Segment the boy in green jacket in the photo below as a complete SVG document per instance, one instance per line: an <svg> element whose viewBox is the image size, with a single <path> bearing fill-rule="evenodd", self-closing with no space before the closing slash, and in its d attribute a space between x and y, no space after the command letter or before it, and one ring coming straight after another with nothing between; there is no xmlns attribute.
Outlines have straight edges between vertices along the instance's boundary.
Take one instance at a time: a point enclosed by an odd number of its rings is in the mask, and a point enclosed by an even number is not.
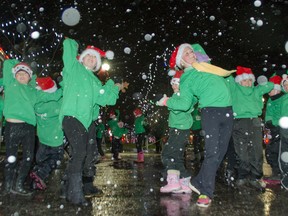
<svg viewBox="0 0 288 216"><path fill-rule="evenodd" d="M137 153L137 161L134 161L138 163L143 163L144 161L144 153L142 148L145 141L145 132L146 132L144 127L145 123L145 117L143 114L141 109L137 108L133 111L133 113L135 118L134 122L134 126L135 132L137 139L136 145Z"/></svg>
<svg viewBox="0 0 288 216"><path fill-rule="evenodd" d="M84 184L89 186L94 192L93 184L95 173L95 157L97 157L97 151L95 125L93 120L97 119L95 115L95 109L99 110L99 106L114 105L118 97L119 91L124 86L114 83L110 78L103 86L101 81L95 76L94 72L98 71L101 67L101 57L113 58L113 53L110 51L105 52L93 46L88 46L78 57L78 45L76 41L72 39L66 38L63 43L63 59L64 67L62 72L63 76L63 100L59 116L65 135L69 142L71 149L71 157L68 164L66 172L68 177L67 184L67 190L66 199L72 203L86 206L89 204L84 197L82 185L82 176L90 180Z"/></svg>
<svg viewBox="0 0 288 216"><path fill-rule="evenodd" d="M109 119L108 124L112 134L112 154L113 152L112 160L116 160L117 161L120 159L119 154L121 142L121 137L128 132L128 129L124 128L123 126L123 122L119 120L120 113L119 110L115 110L115 113L112 109L109 114L110 121Z"/></svg>
<svg viewBox="0 0 288 216"><path fill-rule="evenodd" d="M265 178L266 183L280 183L280 176L281 172L280 172L278 159L279 155L280 133L279 122L282 102L284 94L281 89L281 85L282 77L277 75L273 75L269 80L269 81L274 83L274 88L268 93L269 97L266 107L265 118L265 128L270 130L271 138L266 146L265 155L268 163L272 169L272 174L269 178Z"/></svg>
<svg viewBox="0 0 288 216"><path fill-rule="evenodd" d="M262 99L263 95L269 92L273 89L274 84L267 81L255 87L254 85L255 77L250 68L238 66L235 79L231 76L226 79L232 93L232 103L234 119L234 125L232 134L235 150L239 160L238 177L236 184L239 187L250 185L255 188L261 190L265 190L266 184L262 181L263 171L263 163L262 128L262 122L260 117L264 105Z"/></svg>
<svg viewBox="0 0 288 216"><path fill-rule="evenodd" d="M33 161L35 141L35 131L36 119L34 111L34 105L36 102L36 90L31 81L33 72L28 64L12 59L4 60L3 75L3 84L5 93L3 114L6 120L6 123L4 137L6 148L5 173L4 171L5 178L4 189L6 193L10 193L10 192L26 196L32 194L24 188L24 183ZM22 146L22 150L23 154L22 161L19 165L15 186L13 184L18 161L17 151L21 142Z"/></svg>
<svg viewBox="0 0 288 216"><path fill-rule="evenodd" d="M64 152L63 145L63 140L64 134L61 125L59 121L59 113L62 102L62 89L58 89L56 84L51 77L42 77L36 79L37 85L37 89L46 93L47 94L54 95L54 97L47 100L39 100L35 105L35 110L37 125L37 133L39 141L39 144L36 155L36 164L33 169L30 173L30 176L33 182L33 189L45 190L47 186L45 182L49 176L51 172L59 166L62 161Z"/></svg>

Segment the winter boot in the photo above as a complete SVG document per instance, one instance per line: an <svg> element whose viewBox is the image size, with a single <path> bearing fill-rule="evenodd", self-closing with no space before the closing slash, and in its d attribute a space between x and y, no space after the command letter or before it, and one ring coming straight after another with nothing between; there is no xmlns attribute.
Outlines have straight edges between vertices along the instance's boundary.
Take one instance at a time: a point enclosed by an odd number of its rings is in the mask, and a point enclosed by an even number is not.
<svg viewBox="0 0 288 216"><path fill-rule="evenodd" d="M192 193L192 191L189 186L190 181L191 177L186 177L188 178L182 178L179 180L181 187L181 189L179 190L174 191L171 193Z"/></svg>
<svg viewBox="0 0 288 216"><path fill-rule="evenodd" d="M64 174L64 177L63 175L60 185L61 183L60 188L60 198L65 199L67 198L67 190L68 186L67 181L68 183L68 178L67 174Z"/></svg>
<svg viewBox="0 0 288 216"><path fill-rule="evenodd" d="M12 192L12 187L14 182L15 174L15 170L11 170L10 168L9 173L7 170L5 173L4 191L3 192L4 194L8 194Z"/></svg>
<svg viewBox="0 0 288 216"><path fill-rule="evenodd" d="M138 163L143 163L144 161L144 152L139 152L137 155L137 161L134 162Z"/></svg>
<svg viewBox="0 0 288 216"><path fill-rule="evenodd" d="M73 204L85 206L88 206L88 203L85 198L83 192L82 178L82 174L80 173L74 173L69 175L67 191L66 197L67 201Z"/></svg>
<svg viewBox="0 0 288 216"><path fill-rule="evenodd" d="M24 184L26 177L21 174L19 174L16 180L15 186L12 190L11 192L15 194L21 195L24 196L28 196L32 195L32 192L27 190L24 188Z"/></svg>
<svg viewBox="0 0 288 216"><path fill-rule="evenodd" d="M82 178L83 180L83 190L85 197L89 197L102 195L103 193L103 191L95 186L93 184L94 177L84 177Z"/></svg>
<svg viewBox="0 0 288 216"><path fill-rule="evenodd" d="M180 172L177 170L168 170L167 173L168 174L167 177L167 185L164 186L160 188L160 192L163 193L168 193L182 189L181 188L181 184L180 186L179 178Z"/></svg>

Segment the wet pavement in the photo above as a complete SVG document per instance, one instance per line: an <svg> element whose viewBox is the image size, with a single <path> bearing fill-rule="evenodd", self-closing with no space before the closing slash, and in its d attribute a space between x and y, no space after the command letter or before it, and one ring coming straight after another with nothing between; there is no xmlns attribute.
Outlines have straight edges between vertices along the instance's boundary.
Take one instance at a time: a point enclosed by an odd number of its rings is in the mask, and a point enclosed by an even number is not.
<svg viewBox="0 0 288 216"><path fill-rule="evenodd" d="M141 164L133 163L136 158L136 153L121 153L122 161L116 162L109 159L104 160L97 164L97 177L94 183L103 190L104 194L99 197L89 198L91 205L87 207L74 206L59 198L60 180L64 169L62 168L57 170L52 174L46 191L38 191L28 198L17 195L0 195L0 216L30 216L35 215L40 216L53 215L57 216L76 215L102 215L116 216L127 215L136 216L140 215L155 216L167 215L172 216L201 215L223 215L244 216L242 215L256 216L263 215L280 216L288 214L288 191L283 190L279 185L268 187L264 193L251 188L247 188L243 190L234 189L225 185L219 177L217 179L215 196L211 204L208 208L197 207L195 203L198 196L194 192L192 195L178 194L160 194L159 190L161 186L165 184L161 173L162 169L161 159L159 154L150 153L145 155L145 163ZM192 158L187 158L186 163L188 169L191 170L192 175L197 172L197 168L190 162ZM1 162L0 177L1 185L3 182L3 161ZM265 173L269 173L269 169L264 163ZM108 158L111 154L106 154Z"/></svg>

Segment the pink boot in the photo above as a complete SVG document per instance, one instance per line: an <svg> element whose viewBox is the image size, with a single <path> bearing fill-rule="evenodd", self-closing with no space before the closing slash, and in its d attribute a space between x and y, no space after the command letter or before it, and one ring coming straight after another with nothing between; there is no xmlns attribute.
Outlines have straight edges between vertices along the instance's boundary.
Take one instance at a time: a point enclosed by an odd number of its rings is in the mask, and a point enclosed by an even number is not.
<svg viewBox="0 0 288 216"><path fill-rule="evenodd" d="M192 191L189 186L190 181L191 177L186 177L188 178L182 178L179 180L181 187L181 189L176 191L173 191L173 193L192 193Z"/></svg>
<svg viewBox="0 0 288 216"><path fill-rule="evenodd" d="M143 152L139 152L137 155L137 160L134 162L139 163L143 163L144 161L144 153Z"/></svg>
<svg viewBox="0 0 288 216"><path fill-rule="evenodd" d="M163 193L168 193L176 191L181 189L181 184L180 186L179 178L180 172L177 170L168 170L167 173L167 185L164 186L160 188L160 192Z"/></svg>

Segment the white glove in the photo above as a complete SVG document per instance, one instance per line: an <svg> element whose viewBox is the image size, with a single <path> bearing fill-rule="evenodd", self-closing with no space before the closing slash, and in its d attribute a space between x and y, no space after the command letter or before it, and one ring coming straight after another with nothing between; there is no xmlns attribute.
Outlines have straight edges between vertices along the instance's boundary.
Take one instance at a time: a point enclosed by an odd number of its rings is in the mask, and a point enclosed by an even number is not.
<svg viewBox="0 0 288 216"><path fill-rule="evenodd" d="M156 103L157 106L166 106L166 103L169 98L169 97L166 96L168 95L164 94L162 98L158 101Z"/></svg>

